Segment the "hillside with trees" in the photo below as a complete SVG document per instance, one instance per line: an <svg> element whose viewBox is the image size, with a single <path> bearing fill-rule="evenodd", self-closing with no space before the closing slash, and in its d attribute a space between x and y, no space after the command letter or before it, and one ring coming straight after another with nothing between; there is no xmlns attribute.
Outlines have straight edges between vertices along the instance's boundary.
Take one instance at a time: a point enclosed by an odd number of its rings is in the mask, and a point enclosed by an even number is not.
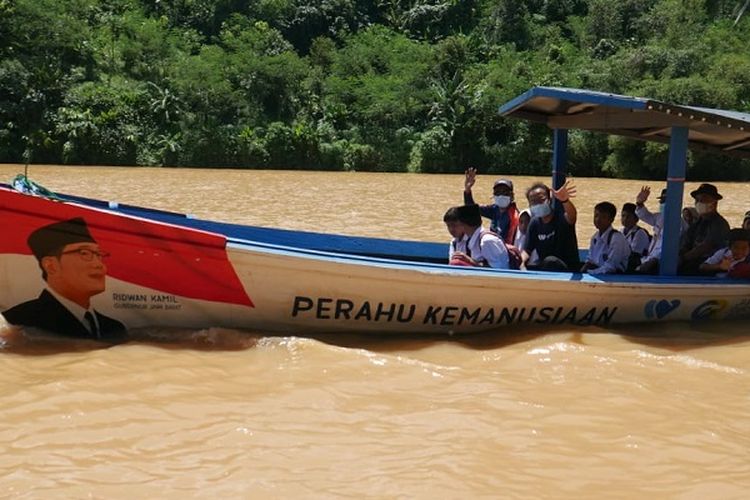
<svg viewBox="0 0 750 500"><path fill-rule="evenodd" d="M652 98L676 103L750 112L750 13L742 16L750 0L7 0L0 0L0 162L185 166L376 171L459 172L472 165L483 171L516 174L547 173L551 149L549 129L498 116L498 106L535 85L575 87ZM662 178L666 162L665 146L572 130L570 138L569 168L575 176ZM691 153L688 166L691 179L750 180L750 161Z"/></svg>

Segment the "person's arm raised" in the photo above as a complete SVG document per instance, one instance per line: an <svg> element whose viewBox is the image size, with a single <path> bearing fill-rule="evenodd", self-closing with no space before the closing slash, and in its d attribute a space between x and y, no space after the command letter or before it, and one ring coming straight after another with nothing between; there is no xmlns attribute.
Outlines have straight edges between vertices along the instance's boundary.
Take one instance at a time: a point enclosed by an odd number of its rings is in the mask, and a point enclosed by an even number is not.
<svg viewBox="0 0 750 500"><path fill-rule="evenodd" d="M469 168L465 172L464 193L463 197L464 199L464 205L470 205L475 204L473 197L472 190L473 185L475 184L477 172L475 168Z"/></svg>
<svg viewBox="0 0 750 500"><path fill-rule="evenodd" d="M577 191L575 186L571 180L567 180L558 190L553 190L551 191L554 197L563 205L565 217L569 225L575 225L577 220L577 211L575 206L570 199L576 196Z"/></svg>

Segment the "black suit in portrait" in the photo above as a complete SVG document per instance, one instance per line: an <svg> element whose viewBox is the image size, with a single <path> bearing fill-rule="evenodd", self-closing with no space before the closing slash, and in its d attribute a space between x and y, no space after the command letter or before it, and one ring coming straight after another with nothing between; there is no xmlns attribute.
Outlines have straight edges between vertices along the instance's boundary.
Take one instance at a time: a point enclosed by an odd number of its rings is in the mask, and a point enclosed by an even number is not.
<svg viewBox="0 0 750 500"><path fill-rule="evenodd" d="M100 339L91 333L77 318L48 291L44 290L38 298L19 304L7 310L2 313L6 320L12 324L38 328L58 334L71 337L101 340L109 342L121 342L125 340L126 334L125 324L95 311L100 331Z"/></svg>

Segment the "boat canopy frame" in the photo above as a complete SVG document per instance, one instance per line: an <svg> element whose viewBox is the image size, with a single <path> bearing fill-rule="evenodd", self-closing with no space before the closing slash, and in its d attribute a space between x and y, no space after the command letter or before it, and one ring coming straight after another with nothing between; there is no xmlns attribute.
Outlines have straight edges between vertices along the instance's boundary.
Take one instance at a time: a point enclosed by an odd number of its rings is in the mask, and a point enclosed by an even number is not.
<svg viewBox="0 0 750 500"><path fill-rule="evenodd" d="M687 150L691 149L720 153L742 158L750 158L750 114L733 111L671 104L647 98L620 95L580 89L552 87L534 87L499 107L499 113L503 116L523 119L547 125L553 132L552 183L555 189L563 185L566 177L568 129L580 129L625 136L641 140L669 144L669 157L666 171L667 197L664 214L663 241L660 262L660 275L673 276L677 274L680 234L680 217L686 177Z"/></svg>

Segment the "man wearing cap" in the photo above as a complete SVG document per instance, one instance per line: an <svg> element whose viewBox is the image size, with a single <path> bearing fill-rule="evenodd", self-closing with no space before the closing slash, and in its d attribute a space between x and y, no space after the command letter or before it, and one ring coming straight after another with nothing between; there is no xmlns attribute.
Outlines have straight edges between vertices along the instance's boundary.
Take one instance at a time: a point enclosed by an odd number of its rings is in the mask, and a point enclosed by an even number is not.
<svg viewBox="0 0 750 500"><path fill-rule="evenodd" d="M653 234L646 255L641 259L641 264L637 266L636 271L643 274L656 274L658 271L658 266L661 253L662 241L663 219L663 214L666 200L667 188L663 189L657 199L659 203L659 213L652 213L645 205L645 203L649 197L651 190L650 186L643 186L636 197L636 204L635 214L638 218L653 227Z"/></svg>
<svg viewBox="0 0 750 500"><path fill-rule="evenodd" d="M90 233L83 218L75 218L43 226L32 232L27 241L42 271L42 277L47 285L38 298L17 305L3 312L5 319L12 324L38 328L66 336L96 339L113 342L124 340L126 328L122 323L93 309L89 299L105 290L106 267L103 260L106 256Z"/></svg>
<svg viewBox="0 0 750 500"><path fill-rule="evenodd" d="M725 246L730 229L729 225L725 218L718 213L718 201L723 198L719 193L715 185L705 183L690 193L695 201L695 207L699 216L698 220L684 233L681 239L680 258L680 264L678 270L679 274L699 274L699 266L709 257L713 255L716 251Z"/></svg>
<svg viewBox="0 0 750 500"><path fill-rule="evenodd" d="M479 205L481 216L491 220L490 230L498 235L508 244L514 244L520 214L514 201L513 182L507 179L497 179L493 186L493 203L488 205ZM465 173L464 205L471 205L475 204L472 193L472 188L476 180L477 171L473 168L468 168Z"/></svg>

